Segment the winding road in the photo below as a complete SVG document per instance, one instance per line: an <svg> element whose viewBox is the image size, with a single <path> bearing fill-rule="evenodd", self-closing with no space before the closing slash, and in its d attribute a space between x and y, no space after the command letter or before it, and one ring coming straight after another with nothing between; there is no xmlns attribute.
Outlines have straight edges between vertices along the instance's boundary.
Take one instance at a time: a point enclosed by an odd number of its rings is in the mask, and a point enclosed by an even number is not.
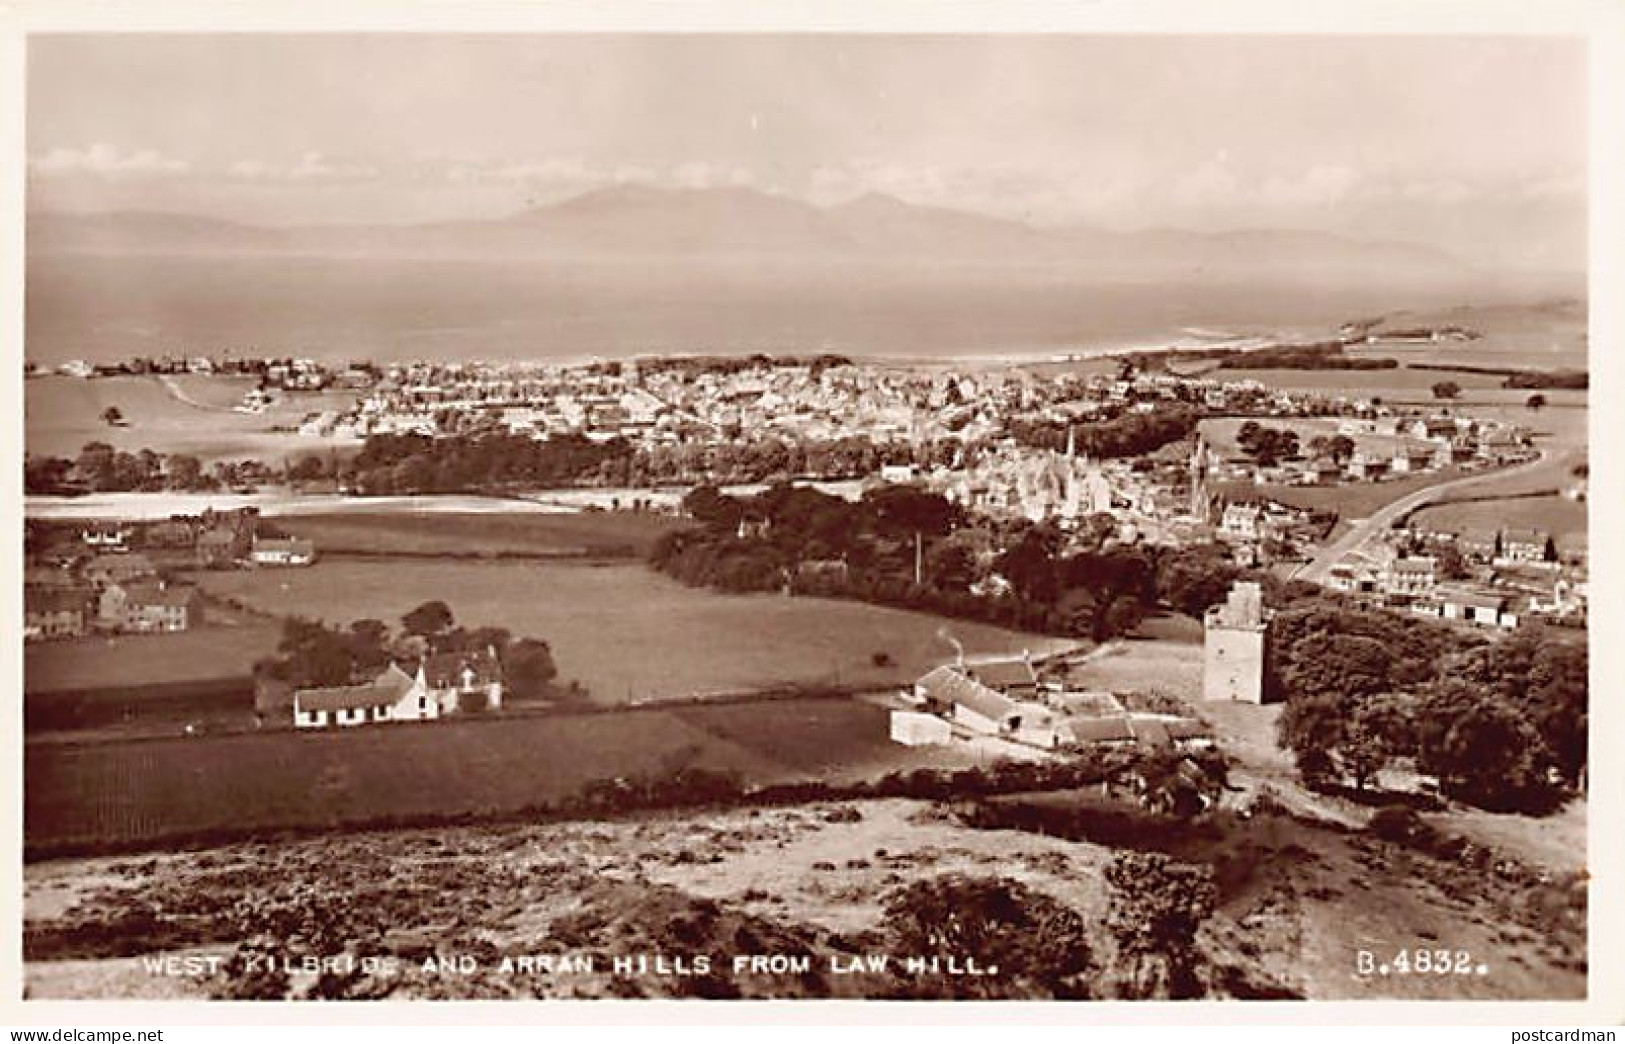
<svg viewBox="0 0 1625 1044"><path fill-rule="evenodd" d="M1467 475L1418 490L1390 502L1368 517L1352 524L1349 530L1336 540L1322 548L1316 555L1293 572L1291 578L1324 584L1332 567L1350 553L1364 547L1389 529L1395 520L1432 502L1442 494L1459 490L1492 480L1503 480L1534 471L1551 459L1551 451L1543 449L1535 459L1515 466Z"/></svg>

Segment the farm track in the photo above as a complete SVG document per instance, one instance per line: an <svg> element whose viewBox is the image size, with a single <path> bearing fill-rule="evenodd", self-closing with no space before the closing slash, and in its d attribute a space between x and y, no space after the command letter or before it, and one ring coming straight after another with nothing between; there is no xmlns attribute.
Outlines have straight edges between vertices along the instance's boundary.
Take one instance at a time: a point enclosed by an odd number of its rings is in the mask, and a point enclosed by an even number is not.
<svg viewBox="0 0 1625 1044"><path fill-rule="evenodd" d="M192 397L168 374L163 374L156 377L159 383L173 399L191 408L210 413L232 413L236 411L231 407L217 406L201 402Z"/></svg>

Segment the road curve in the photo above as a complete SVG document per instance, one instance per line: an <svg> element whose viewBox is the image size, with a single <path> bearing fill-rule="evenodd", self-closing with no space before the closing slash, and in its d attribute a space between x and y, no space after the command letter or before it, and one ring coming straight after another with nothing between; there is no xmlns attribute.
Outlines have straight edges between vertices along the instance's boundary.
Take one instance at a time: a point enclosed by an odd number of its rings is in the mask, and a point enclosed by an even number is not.
<svg viewBox="0 0 1625 1044"><path fill-rule="evenodd" d="M1390 528L1396 519L1430 503L1443 493L1451 492L1491 480L1502 480L1532 471L1548 461L1550 450L1542 450L1536 459L1511 467L1477 473L1446 481L1413 492L1388 503L1365 519L1353 524L1346 533L1320 550L1316 555L1293 572L1291 578L1324 585L1332 567L1349 553L1360 548Z"/></svg>

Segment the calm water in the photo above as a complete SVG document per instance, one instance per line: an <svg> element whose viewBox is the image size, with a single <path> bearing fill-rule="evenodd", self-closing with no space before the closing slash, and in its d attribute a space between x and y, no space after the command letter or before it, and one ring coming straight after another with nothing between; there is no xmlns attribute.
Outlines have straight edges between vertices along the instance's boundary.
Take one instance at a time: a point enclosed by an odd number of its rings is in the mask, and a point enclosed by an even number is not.
<svg viewBox="0 0 1625 1044"><path fill-rule="evenodd" d="M932 272L899 269L719 269L514 263L290 259L60 258L30 259L26 291L28 358L49 364L76 357L102 362L141 353L201 352L294 353L321 358L549 358L667 352L839 351L862 355L918 357L1073 350L1176 334L1185 326L1234 331L1318 330L1375 311L1440 304L1403 291L1224 286L1086 285L1041 272Z"/></svg>

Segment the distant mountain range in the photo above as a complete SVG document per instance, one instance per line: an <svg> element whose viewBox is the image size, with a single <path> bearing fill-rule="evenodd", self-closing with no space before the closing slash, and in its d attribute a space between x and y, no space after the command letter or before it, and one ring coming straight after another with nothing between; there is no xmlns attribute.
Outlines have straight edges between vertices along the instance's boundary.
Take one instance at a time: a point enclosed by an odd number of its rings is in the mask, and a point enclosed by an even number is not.
<svg viewBox="0 0 1625 1044"><path fill-rule="evenodd" d="M1358 240L1314 232L1267 230L1209 233L1175 230L1115 232L1083 227L1039 228L986 215L908 204L889 196L871 195L829 208L747 189L674 190L617 185L499 219L400 225L268 227L188 215L150 212L31 213L26 228L30 256L287 257L662 262L676 265L877 266L918 270L972 269L1121 283L1267 281L1278 283L1345 281L1386 285L1446 285L1471 279L1473 270L1444 252L1415 244Z"/></svg>

